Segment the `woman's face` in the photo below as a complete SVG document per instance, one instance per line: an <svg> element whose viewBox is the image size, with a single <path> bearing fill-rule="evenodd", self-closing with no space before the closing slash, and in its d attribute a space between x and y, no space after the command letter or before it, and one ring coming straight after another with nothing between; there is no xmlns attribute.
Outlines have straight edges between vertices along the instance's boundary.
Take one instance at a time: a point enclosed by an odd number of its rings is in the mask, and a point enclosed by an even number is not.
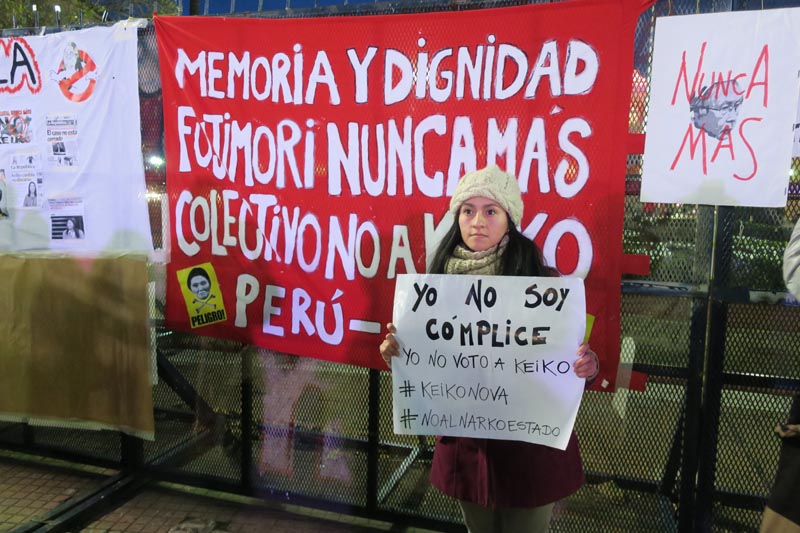
<svg viewBox="0 0 800 533"><path fill-rule="evenodd" d="M210 288L210 282L204 277L200 275L196 275L189 280L189 287L192 293L199 299L204 300L209 296Z"/></svg>
<svg viewBox="0 0 800 533"><path fill-rule="evenodd" d="M75 226L74 221L71 219L67 219L66 226L68 230L73 230Z"/></svg>
<svg viewBox="0 0 800 533"><path fill-rule="evenodd" d="M485 197L472 197L465 201L460 208L458 220L462 239L468 248L474 251L484 251L491 248L499 243L508 230L508 218L505 211L496 201Z"/></svg>
<svg viewBox="0 0 800 533"><path fill-rule="evenodd" d="M29 186L29 194L30 196L34 196L36 193L36 187L34 183L30 181Z"/></svg>

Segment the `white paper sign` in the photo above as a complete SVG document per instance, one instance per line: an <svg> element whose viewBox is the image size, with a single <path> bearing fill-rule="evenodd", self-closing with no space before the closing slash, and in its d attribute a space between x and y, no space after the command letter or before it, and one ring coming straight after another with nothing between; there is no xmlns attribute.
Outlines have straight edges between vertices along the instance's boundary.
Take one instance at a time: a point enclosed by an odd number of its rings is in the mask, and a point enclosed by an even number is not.
<svg viewBox="0 0 800 533"><path fill-rule="evenodd" d="M641 198L642 202L695 203L718 205L774 207L785 207L792 150L792 132L798 104L800 57L800 8L666 17L659 18L656 25L650 98L642 176Z"/></svg>
<svg viewBox="0 0 800 533"><path fill-rule="evenodd" d="M572 431L584 388L584 380L577 377L572 367L585 332L585 294L583 280L575 278L406 274L397 277L393 318L402 353L392 361L394 431L399 434L430 434L526 441L565 450Z"/></svg>

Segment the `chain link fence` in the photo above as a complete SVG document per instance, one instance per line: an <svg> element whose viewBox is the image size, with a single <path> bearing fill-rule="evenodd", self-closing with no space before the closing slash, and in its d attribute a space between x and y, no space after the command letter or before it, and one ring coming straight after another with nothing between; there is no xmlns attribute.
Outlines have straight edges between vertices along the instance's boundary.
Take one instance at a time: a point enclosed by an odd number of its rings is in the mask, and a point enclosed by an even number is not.
<svg viewBox="0 0 800 533"><path fill-rule="evenodd" d="M644 392L621 387L614 393L586 392L576 424L589 483L575 495L556 505L552 531L757 531L763 507L774 477L779 445L772 428L787 415L792 396L800 389L800 307L785 296L781 273L782 253L799 212L798 160L794 161L787 209L762 209L640 203L638 197L642 155L630 155L626 180L624 253L650 255L652 268L648 276L627 276L622 283L622 352L618 383L627 384L632 369L649 375ZM0 446L53 454L97 464L131 464L157 478L446 530L462 531L456 503L432 489L428 481L434 439L393 434L391 416L391 379L388 373L276 353L246 345L167 330L160 325L163 307L164 273L160 265L151 266L153 334L159 380L154 389L156 436L152 442L133 447L116 433L0 424ZM140 30L139 75L143 149L154 242L158 249L164 244L165 184L161 96L153 26ZM659 1L641 17L637 27L630 125L632 133L645 132L653 30L656 17L705 12L782 7L800 2L677 1ZM252 17L343 16L470 9L509 5L514 2L431 2L395 3L288 1L281 9L266 11L263 2L231 2L231 11L249 10Z"/></svg>

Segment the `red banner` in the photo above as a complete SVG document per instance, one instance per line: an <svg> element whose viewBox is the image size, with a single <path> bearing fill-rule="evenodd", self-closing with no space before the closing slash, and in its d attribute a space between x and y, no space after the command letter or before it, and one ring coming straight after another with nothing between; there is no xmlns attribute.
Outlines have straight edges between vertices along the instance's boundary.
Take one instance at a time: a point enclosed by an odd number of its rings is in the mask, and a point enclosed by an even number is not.
<svg viewBox="0 0 800 533"><path fill-rule="evenodd" d="M423 271L438 239L453 222L446 209L458 179L466 171L495 162L518 177L526 206L520 229L542 246L547 262L565 274L586 277L588 312L596 317L590 341L606 361L604 375L612 383L619 351L623 205L634 27L643 2L639 0L592 0L472 11L286 20L156 17L163 89L171 242L167 295L167 323L172 328L245 341L279 351L383 369L378 350L385 323L391 319L395 275Z"/></svg>

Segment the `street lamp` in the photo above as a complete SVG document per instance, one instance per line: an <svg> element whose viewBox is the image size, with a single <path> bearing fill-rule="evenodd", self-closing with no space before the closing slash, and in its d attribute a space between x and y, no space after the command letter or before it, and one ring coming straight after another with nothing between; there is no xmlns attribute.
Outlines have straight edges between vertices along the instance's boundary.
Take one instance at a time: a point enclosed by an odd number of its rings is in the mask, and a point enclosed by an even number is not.
<svg viewBox="0 0 800 533"><path fill-rule="evenodd" d="M54 4L54 8L57 26L60 28L61 24L61 19L60 21L61 13L61 8L59 4Z"/></svg>
<svg viewBox="0 0 800 533"><path fill-rule="evenodd" d="M32 9L34 16L34 27L38 28L39 24L39 18L36 4L32 4Z"/></svg>

